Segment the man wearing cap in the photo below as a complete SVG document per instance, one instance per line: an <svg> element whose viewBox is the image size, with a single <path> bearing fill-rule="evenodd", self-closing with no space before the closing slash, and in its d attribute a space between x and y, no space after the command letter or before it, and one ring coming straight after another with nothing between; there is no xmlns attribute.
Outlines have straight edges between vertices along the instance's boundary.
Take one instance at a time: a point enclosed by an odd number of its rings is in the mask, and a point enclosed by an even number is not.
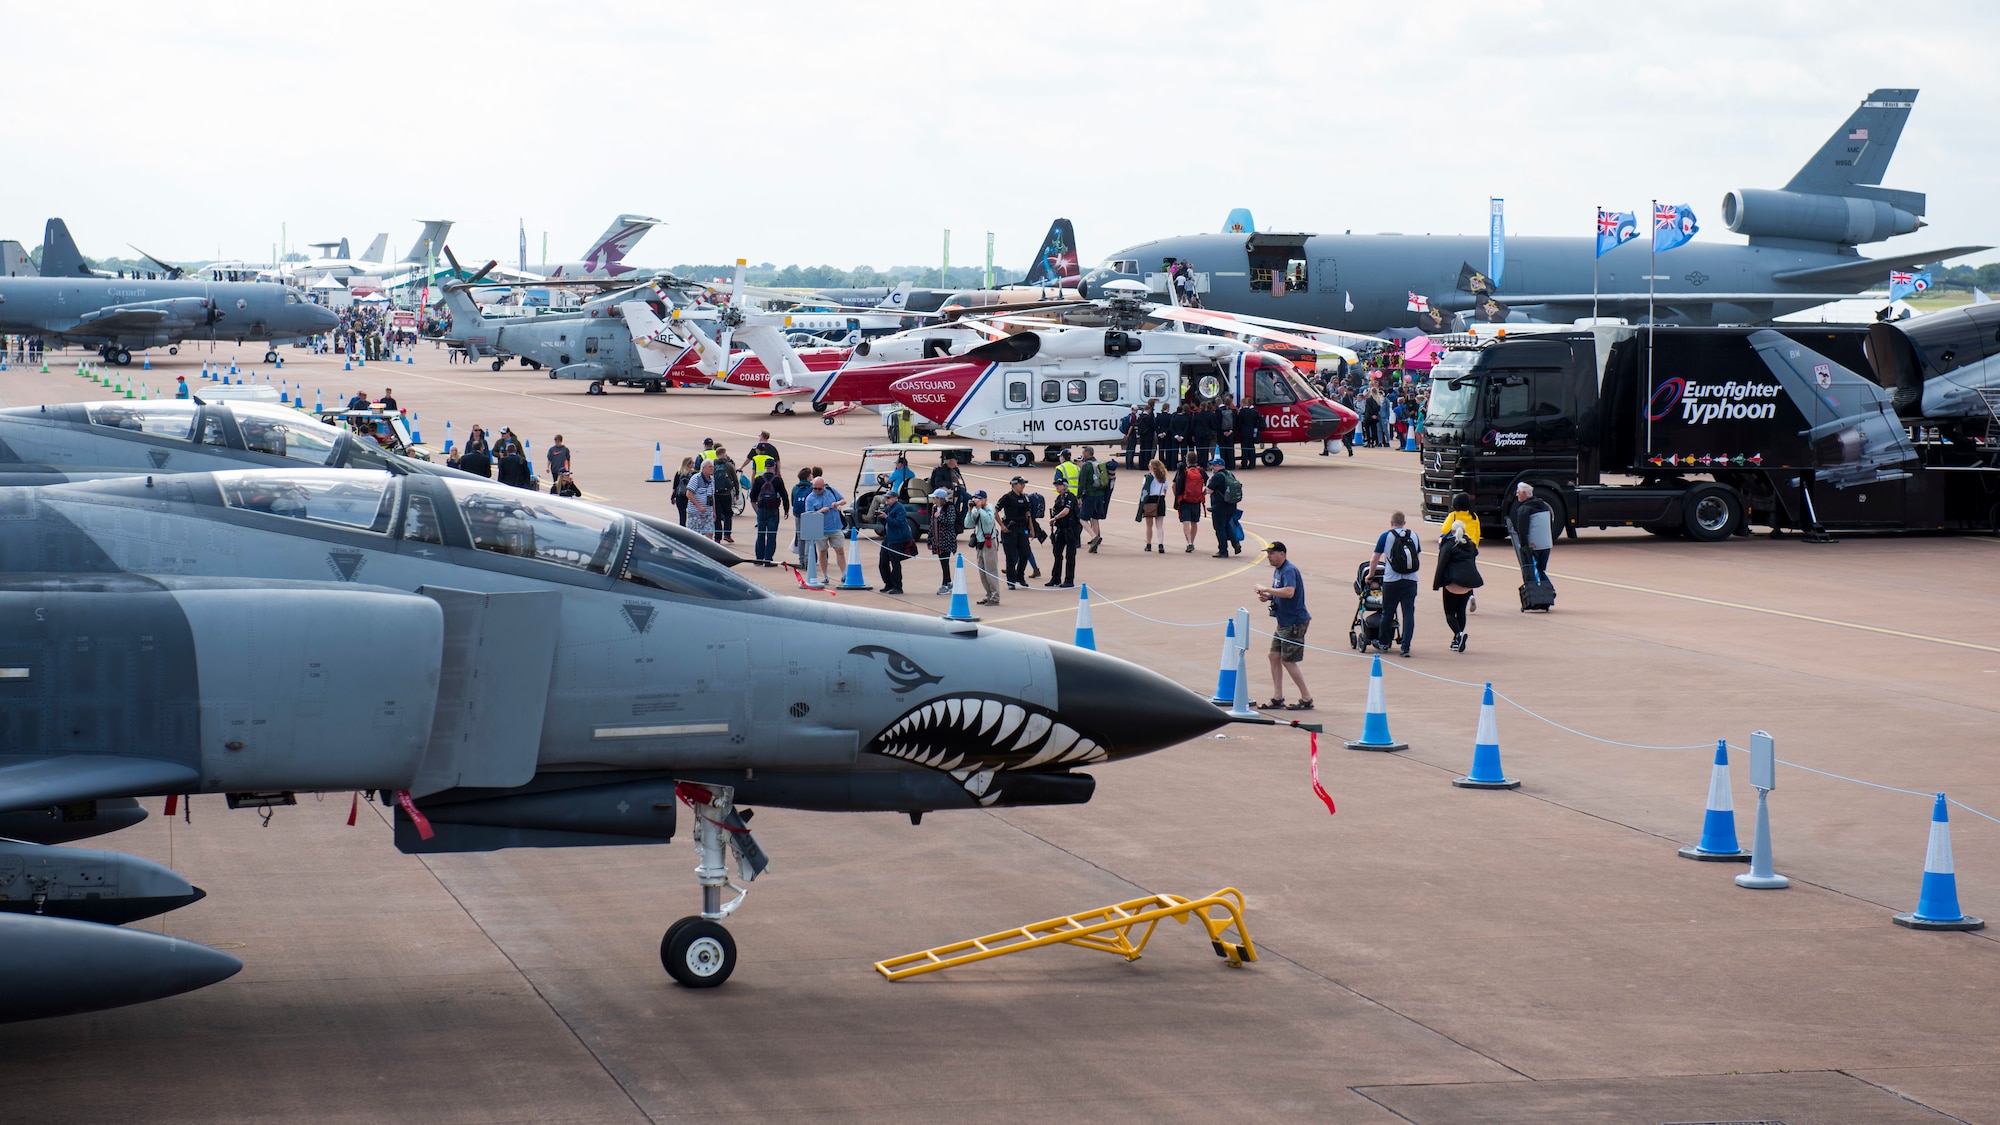
<svg viewBox="0 0 2000 1125"><path fill-rule="evenodd" d="M1027 479L1017 475L1010 482L1010 489L995 502L993 512L999 529L1005 562L1007 587L1010 591L1027 584L1026 574L1032 518L1032 510L1025 491Z"/></svg>
<svg viewBox="0 0 2000 1125"><path fill-rule="evenodd" d="M964 517L964 526L975 555L975 563L985 595L978 604L991 606L1000 604L1000 556L996 521L984 489L973 493Z"/></svg>
<svg viewBox="0 0 2000 1125"><path fill-rule="evenodd" d="M1234 554L1241 555L1241 544L1235 539L1234 522L1237 508L1242 496L1241 485L1220 456L1210 458L1211 472L1206 482L1212 526L1217 538L1217 550L1214 557L1229 558L1233 547Z"/></svg>
<svg viewBox="0 0 2000 1125"><path fill-rule="evenodd" d="M1053 588L1073 588L1076 584L1076 558L1081 541L1082 521L1080 513L1080 498L1068 488L1067 481L1059 476L1055 483L1055 494L1050 514L1050 547L1053 558L1050 578L1046 585Z"/></svg>
<svg viewBox="0 0 2000 1125"><path fill-rule="evenodd" d="M1304 641L1311 617L1307 610L1302 577L1297 567L1288 561L1286 547L1282 541L1274 541L1264 549L1266 560L1274 571L1270 584L1253 586L1255 595L1269 606L1276 621L1268 657L1274 686L1273 697L1266 706L1271 709L1313 710L1313 700L1304 680L1300 665L1304 656ZM1285 701L1285 677L1288 673L1297 688L1299 701L1288 706Z"/></svg>
<svg viewBox="0 0 2000 1125"><path fill-rule="evenodd" d="M929 535L931 550L941 567L941 585L936 594L941 596L951 593L953 581L953 564L957 549L958 537L962 527L960 506L955 494L947 488L937 487L931 492Z"/></svg>
<svg viewBox="0 0 2000 1125"><path fill-rule="evenodd" d="M184 376L177 376L177 386L175 398L184 400L190 398L190 392Z"/></svg>

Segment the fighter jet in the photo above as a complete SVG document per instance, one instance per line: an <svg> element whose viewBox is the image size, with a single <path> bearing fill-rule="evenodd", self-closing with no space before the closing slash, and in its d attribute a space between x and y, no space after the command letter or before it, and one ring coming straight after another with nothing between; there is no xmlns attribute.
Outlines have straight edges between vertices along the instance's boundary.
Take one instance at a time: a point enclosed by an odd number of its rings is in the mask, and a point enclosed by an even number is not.
<svg viewBox="0 0 2000 1125"><path fill-rule="evenodd" d="M0 491L0 814L82 808L111 798L224 792L232 807L281 808L303 791L367 791L394 807L396 845L408 853L668 842L686 803L703 907L668 930L660 952L669 974L691 987L720 985L736 964L735 943L721 923L744 899L723 896L766 868L743 803L804 810L924 812L1087 802L1096 782L1083 768L1172 746L1228 720L1205 699L1142 667L1098 653L982 626L773 595L727 570L734 553L665 521L470 478L300 467L114 479ZM12 978L36 982L26 993L0 988L0 1021L116 1006L196 987L234 972L235 959L170 939L32 911L45 903L3 876L28 867L82 879L47 843L0 844L0 895L31 913L3 919ZM193 890L144 866L94 888L104 920L172 905Z"/></svg>
<svg viewBox="0 0 2000 1125"><path fill-rule="evenodd" d="M188 400L108 401L0 409L0 487L48 484L146 474L171 474L251 467L317 467L378 469L401 473L458 473L443 466L392 454L374 439L280 406L244 401L202 403L198 398Z"/></svg>
<svg viewBox="0 0 2000 1125"><path fill-rule="evenodd" d="M266 362L277 362L275 344L332 330L339 320L331 310L307 301L297 289L272 283L103 278L91 274L49 269L51 262L83 261L57 219L51 219L44 245L44 277L0 277L0 333L36 336L70 343L96 345L105 362L128 365L132 350L164 346L176 351L178 343L191 339L266 340L273 346L265 355Z"/></svg>
<svg viewBox="0 0 2000 1125"><path fill-rule="evenodd" d="M1207 309L1255 313L1347 330L1373 332L1411 324L1410 297L1425 296L1436 313L1472 313L1495 299L1516 319L1561 323L1596 314L1641 319L1654 307L1662 323L1706 324L1758 322L1848 296L1886 280L1888 272L1990 249L1982 245L1942 248L1873 259L1859 257L1856 247L1918 230L1926 207L1925 194L1879 187L1916 97L1915 89L1874 90L1781 190L1736 189L1722 200L1719 217L1730 231L1748 237L1748 246L1693 242L1657 259L1662 275L1649 282L1649 241L1639 237L1595 260L1593 238L1509 238L1491 279L1465 265L1488 260L1488 237L1256 231L1193 235L1150 241L1118 251L1084 279L1095 294L1110 280L1138 280L1164 290L1163 260L1188 263Z"/></svg>

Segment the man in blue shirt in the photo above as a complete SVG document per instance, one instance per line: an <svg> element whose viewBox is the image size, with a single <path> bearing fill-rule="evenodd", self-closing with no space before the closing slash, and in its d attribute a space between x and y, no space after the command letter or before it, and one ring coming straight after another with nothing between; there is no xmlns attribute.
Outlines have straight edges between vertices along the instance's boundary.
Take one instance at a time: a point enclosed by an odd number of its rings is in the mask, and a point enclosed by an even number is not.
<svg viewBox="0 0 2000 1125"><path fill-rule="evenodd" d="M1410 656L1422 549L1415 532L1407 529L1405 513L1398 511L1391 514L1389 529L1378 536L1372 558L1373 572L1380 573L1383 583L1380 635L1375 642L1377 650L1386 654L1400 612L1400 654L1406 658Z"/></svg>
<svg viewBox="0 0 2000 1125"><path fill-rule="evenodd" d="M1300 667L1305 652L1304 641L1311 616L1307 609L1302 576L1298 568L1288 561L1285 543L1274 541L1265 548L1266 560L1275 572L1269 585L1255 585L1254 594L1269 606L1276 621L1268 657L1274 688L1273 697L1266 706L1271 709L1312 710L1313 701ZM1287 673L1300 694L1297 703L1287 706L1284 695Z"/></svg>
<svg viewBox="0 0 2000 1125"><path fill-rule="evenodd" d="M819 560L822 577L844 572L846 567L845 541L842 531L843 521L839 513L846 500L839 491L827 483L823 476L813 476L800 511L807 516L817 513L832 513L824 516L826 534L819 544Z"/></svg>

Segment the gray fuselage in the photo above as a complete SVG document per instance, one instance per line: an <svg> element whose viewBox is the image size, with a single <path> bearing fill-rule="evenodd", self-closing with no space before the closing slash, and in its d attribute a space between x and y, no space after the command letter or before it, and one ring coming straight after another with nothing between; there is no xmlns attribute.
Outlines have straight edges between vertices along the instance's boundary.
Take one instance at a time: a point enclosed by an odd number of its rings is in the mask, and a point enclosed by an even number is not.
<svg viewBox="0 0 2000 1125"><path fill-rule="evenodd" d="M60 338L70 343L117 346L132 349L173 345L189 339L217 339L285 341L332 330L339 323L335 312L306 300L298 289L273 283L89 278L85 277L0 278L0 332Z"/></svg>

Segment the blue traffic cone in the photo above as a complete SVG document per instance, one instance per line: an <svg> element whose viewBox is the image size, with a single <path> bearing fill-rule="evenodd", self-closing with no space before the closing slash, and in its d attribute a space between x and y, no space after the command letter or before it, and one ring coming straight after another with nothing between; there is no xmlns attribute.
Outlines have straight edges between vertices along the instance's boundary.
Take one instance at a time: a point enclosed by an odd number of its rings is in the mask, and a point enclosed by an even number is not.
<svg viewBox="0 0 2000 1125"><path fill-rule="evenodd" d="M452 432L452 423L448 420L445 427L445 431L446 435L444 445L444 450L448 453L454 448L454 440Z"/></svg>
<svg viewBox="0 0 2000 1125"><path fill-rule="evenodd" d="M1216 689L1210 701L1217 706L1228 706L1234 700L1236 680L1236 647L1234 618L1232 616L1226 623Z"/></svg>
<svg viewBox="0 0 2000 1125"><path fill-rule="evenodd" d="M655 449L655 457L651 475L647 483L665 483L669 480L664 473L663 459L660 442L656 442Z"/></svg>
<svg viewBox="0 0 2000 1125"><path fill-rule="evenodd" d="M1080 597L1073 643L1075 647L1096 651L1094 631L1087 582L1080 586Z"/></svg>
<svg viewBox="0 0 2000 1125"><path fill-rule="evenodd" d="M234 375L240 373L236 363L232 357L227 374Z"/></svg>
<svg viewBox="0 0 2000 1125"><path fill-rule="evenodd" d="M323 404L322 393L320 389L316 387L315 391L314 408L314 412L319 413L323 412Z"/></svg>
<svg viewBox="0 0 2000 1125"><path fill-rule="evenodd" d="M861 562L859 558L858 527L849 527L848 532L848 561L842 582L834 588L841 590L868 590L872 588L866 584Z"/></svg>
<svg viewBox="0 0 2000 1125"><path fill-rule="evenodd" d="M421 444L423 439L420 430L420 415L412 413L410 417L411 440L413 444Z"/></svg>
<svg viewBox="0 0 2000 1125"><path fill-rule="evenodd" d="M281 404L290 404L291 400L288 381L281 381Z"/></svg>
<svg viewBox="0 0 2000 1125"><path fill-rule="evenodd" d="M1418 451L1417 440L1413 430L1405 435L1405 440L1403 448L1405 452L1414 452Z"/></svg>
<svg viewBox="0 0 2000 1125"><path fill-rule="evenodd" d="M283 358L281 355L276 362L276 367L281 370L283 366Z"/></svg>
<svg viewBox="0 0 2000 1125"><path fill-rule="evenodd" d="M142 370L151 370L150 356L148 355L143 358Z"/></svg>
<svg viewBox="0 0 2000 1125"><path fill-rule="evenodd" d="M1678 855L1689 859L1722 862L1750 862L1752 855L1741 849L1735 826L1726 739L1719 739L1713 764L1701 839L1698 845L1680 848Z"/></svg>
<svg viewBox="0 0 2000 1125"><path fill-rule="evenodd" d="M414 354L406 354L404 360L407 365L414 365Z"/></svg>
<svg viewBox="0 0 2000 1125"><path fill-rule="evenodd" d="M351 371L353 368L353 363L351 358L344 363L343 371Z"/></svg>
<svg viewBox="0 0 2000 1125"><path fill-rule="evenodd" d="M1908 928L1930 930L1974 930L1984 928L1983 919L1963 915L1959 904L1949 832L1947 797L1941 792L1936 795L1930 827L1930 833L1918 906L1914 912L1893 915L1893 922Z"/></svg>
<svg viewBox="0 0 2000 1125"><path fill-rule="evenodd" d="M965 575L965 563L962 553L955 556L951 596L948 613L942 617L946 620L966 622L979 620L977 616L972 615Z"/></svg>
<svg viewBox="0 0 2000 1125"><path fill-rule="evenodd" d="M1364 721L1364 729L1360 739L1346 742L1345 747L1350 750L1381 751L1399 751L1407 749L1407 744L1395 741L1390 733L1386 711L1382 660L1377 654L1372 660Z"/></svg>
<svg viewBox="0 0 2000 1125"><path fill-rule="evenodd" d="M1520 780L1506 777L1501 767L1500 749L1498 741L1493 687L1489 681L1485 686L1478 720L1472 766L1468 775L1454 779L1451 783L1456 787L1478 789L1514 789L1520 786Z"/></svg>

